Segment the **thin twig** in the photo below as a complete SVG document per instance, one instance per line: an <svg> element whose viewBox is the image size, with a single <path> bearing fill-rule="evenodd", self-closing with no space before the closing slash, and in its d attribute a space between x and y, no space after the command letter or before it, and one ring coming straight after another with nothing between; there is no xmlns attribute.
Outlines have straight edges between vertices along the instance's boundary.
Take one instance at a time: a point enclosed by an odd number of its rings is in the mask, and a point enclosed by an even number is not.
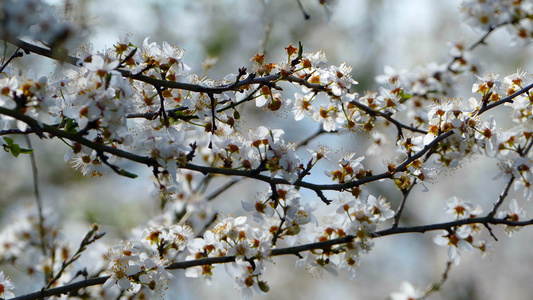
<svg viewBox="0 0 533 300"><path fill-rule="evenodd" d="M29 153L32 168L34 193L36 202L39 221L39 234L40 242L39 242L41 250L43 257L47 257L46 235L44 223L45 222L43 212L43 208L42 201L40 196L39 187L38 174L38 170L35 158L34 152ZM29 149L33 149L29 136L25 135L25 139ZM45 278L45 282L49 282L49 278L46 277L48 273L44 273Z"/></svg>
<svg viewBox="0 0 533 300"><path fill-rule="evenodd" d="M506 186L500 195L498 201L495 203L493 208L489 214L489 216L494 216L496 213L498 209L502 204L507 196L510 189L515 179L514 175L513 177L512 175Z"/></svg>
<svg viewBox="0 0 533 300"><path fill-rule="evenodd" d="M483 36L482 36L476 41L469 46L467 47L467 51L472 51L476 48L481 45L485 45L486 43L485 42L486 40L497 28L510 24L510 22L503 22L503 23L493 26L491 26ZM450 62L449 62L446 69L451 72L455 73L451 68L454 63L459 60L462 59L462 55L452 58L454 59Z"/></svg>
<svg viewBox="0 0 533 300"><path fill-rule="evenodd" d="M267 54L266 51L267 46L273 26L273 20L272 22L271 18L265 26L264 31L264 37L261 42L260 44L259 53L261 53L265 55Z"/></svg>
<svg viewBox="0 0 533 300"><path fill-rule="evenodd" d="M391 114L380 112L373 109L355 100L350 102L351 103L371 116L379 116L387 120L392 123L397 127L398 133L398 137L402 137L403 136L402 129L406 129L410 131L425 134L429 133L425 130L424 130L411 126L406 125L400 122L393 118L392 118Z"/></svg>
<svg viewBox="0 0 533 300"><path fill-rule="evenodd" d="M14 58L21 57L23 56L23 53L18 51L22 48L18 47L8 60L0 67L0 72L1 74L4 70Z"/></svg>
<svg viewBox="0 0 533 300"><path fill-rule="evenodd" d="M165 109L165 104L164 106L165 99L162 93L162 91L161 87L157 86L153 86L155 87L157 92L160 99L160 106L159 113L163 119L163 122L162 122L165 127L169 127L170 125L170 124L167 113Z"/></svg>
<svg viewBox="0 0 533 300"><path fill-rule="evenodd" d="M310 16L306 11L301 2L301 0L297 0L299 7L303 14L305 20L309 20L310 18Z"/></svg>
<svg viewBox="0 0 533 300"><path fill-rule="evenodd" d="M237 183L241 181L240 179L232 179L232 180L216 190L216 191L210 194L210 195L204 198L208 201L210 201L214 199L224 192Z"/></svg>
<svg viewBox="0 0 533 300"><path fill-rule="evenodd" d="M508 193L515 179L516 179L514 175L511 175L511 177L508 182L506 186L500 195L498 201L495 203L493 208L489 214L489 216L494 216L499 208L503 203L505 199L508 195ZM523 157L525 157L533 147L533 138L525 148L526 149L519 154Z"/></svg>
<svg viewBox="0 0 533 300"><path fill-rule="evenodd" d="M233 103L232 103L217 110L218 113L222 112L229 109L239 106L241 104L254 99L255 98L255 94L265 85L261 84L256 88L256 89L243 99L237 102Z"/></svg>
<svg viewBox="0 0 533 300"><path fill-rule="evenodd" d="M442 272L441 280L432 284L427 290L425 294L419 299L425 299L430 295L435 292L438 291L447 280L448 279L448 275L451 269L452 263L452 261L447 261L445 269L443 273Z"/></svg>
<svg viewBox="0 0 533 300"><path fill-rule="evenodd" d="M50 288L56 282L60 279L67 267L81 257L81 253L86 250L86 247L97 240L104 236L105 233L98 233L99 225L92 225L90 230L86 233L79 246L76 252L67 260L63 262L60 269L54 278L49 281L46 287L46 289Z"/></svg>
<svg viewBox="0 0 533 300"><path fill-rule="evenodd" d="M484 226L488 231L492 238L496 241L498 241L498 240L494 233L493 234L492 228L488 225L490 224L483 224Z"/></svg>
<svg viewBox="0 0 533 300"><path fill-rule="evenodd" d="M211 225L212 224L217 220L218 216L218 215L216 212L211 218L204 226L196 235L196 237L201 238L205 235L204 234L208 229Z"/></svg>
<svg viewBox="0 0 533 300"><path fill-rule="evenodd" d="M418 182L415 178L407 190L402 190L402 199L394 217L392 228L394 228L398 227L399 222L408 197L408 196L413 188L417 183Z"/></svg>
<svg viewBox="0 0 533 300"><path fill-rule="evenodd" d="M314 139L319 136L325 133L327 133L326 132L321 125L320 127L317 132L316 132L305 139L301 141L296 144L296 148L299 148L305 146ZM336 131L331 131L333 132L328 132L331 133L336 133Z"/></svg>

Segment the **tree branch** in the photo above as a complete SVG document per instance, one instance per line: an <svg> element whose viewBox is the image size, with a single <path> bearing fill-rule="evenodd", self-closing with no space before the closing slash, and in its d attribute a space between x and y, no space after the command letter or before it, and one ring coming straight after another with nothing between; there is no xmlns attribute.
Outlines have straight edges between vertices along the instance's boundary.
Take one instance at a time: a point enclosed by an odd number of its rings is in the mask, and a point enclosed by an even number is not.
<svg viewBox="0 0 533 300"><path fill-rule="evenodd" d="M301 85L316 91L324 92L331 96L334 96L330 89L325 85L311 83L305 79L290 75L282 76L281 74L269 75L261 77L257 77L252 73L248 75L245 79L241 81L237 80L235 83L209 87L194 84L190 84L158 79L140 74L141 73L134 74L128 70L120 69L116 69L124 77L138 80L151 85L159 89L164 88L178 89L201 93L214 94L219 94L229 91L238 91L245 86L258 84L259 86L252 94L241 101L220 109L222 111L236 106L253 98L256 91L260 89L262 85L267 85L278 80L283 79L289 82ZM51 50L47 49L16 39L5 39L6 41L19 47L26 51L31 52L53 59L61 61L77 66L79 59L71 56L65 55L59 56ZM415 132L426 134L427 132L418 128L406 125L392 118L390 114L386 114L372 109L356 101L352 101L352 103L369 115L382 117L394 124L398 129L400 137L402 128Z"/></svg>
<svg viewBox="0 0 533 300"><path fill-rule="evenodd" d="M512 103L514 98L522 94L527 92L531 89L533 88L533 83L512 94L500 100L488 105L481 107L479 111L478 110L477 115L484 113L484 112L493 108L507 102Z"/></svg>
<svg viewBox="0 0 533 300"><path fill-rule="evenodd" d="M372 234L372 238L378 238L390 235L410 233L424 233L429 231L444 230L450 230L459 226L475 224L485 224L504 225L522 227L533 225L533 219L517 222L513 222L506 219L497 219L490 216L475 218L454 221L436 224L408 227L399 227L378 231ZM110 276L92 278L71 284L64 285L64 286L41 291L18 297L12 298L14 300L30 300L57 295L66 294L86 287L103 284ZM357 237L353 236L352 235L321 242L317 242L308 244L271 250L271 257L286 255L299 255L300 252L323 249L329 251L332 246L345 244L351 242ZM223 256L219 257L211 257L194 260L176 262L169 265L166 269L170 270L179 269L185 269L198 266L216 264L230 263L236 261L236 256Z"/></svg>

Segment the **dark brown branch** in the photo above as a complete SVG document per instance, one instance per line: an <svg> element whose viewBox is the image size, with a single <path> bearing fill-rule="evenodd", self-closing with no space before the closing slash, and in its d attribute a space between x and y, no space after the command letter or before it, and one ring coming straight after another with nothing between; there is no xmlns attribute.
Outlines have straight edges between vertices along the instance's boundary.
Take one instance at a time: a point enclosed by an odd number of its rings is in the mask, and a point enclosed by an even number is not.
<svg viewBox="0 0 533 300"><path fill-rule="evenodd" d="M527 92L531 89L533 88L533 83L512 94L500 100L482 107L480 109L477 113L478 116L488 110L507 102L512 103L514 98L522 94Z"/></svg>
<svg viewBox="0 0 533 300"><path fill-rule="evenodd" d="M24 122L37 133L48 133L53 136L68 139L81 144L97 151L104 152L132 161L152 167L160 167L156 160L150 157L137 155L133 153L115 148L88 140L79 135L63 131L55 127L49 125L43 124L21 112L0 107L0 113L14 118ZM393 171L387 171L378 175L365 177L361 179L340 184L314 184L298 180L291 185L307 188L315 191L319 196L323 196L322 190L344 190L370 182L382 179L392 178L395 173L406 171L408 165L422 156L441 141L449 136L454 132L450 131L443 134L427 145L420 151L408 159ZM187 163L180 166L180 168L201 172L203 174L211 174L232 175L256 179L264 182L278 184L292 184L288 181L280 178L272 178L269 176L258 174L256 170L245 170L225 169L213 167L194 165L196 164ZM320 197L325 202L330 202L326 198Z"/></svg>
<svg viewBox="0 0 533 300"><path fill-rule="evenodd" d="M81 66L78 63L79 59L75 57L68 56L67 54L61 54L53 51L49 49L43 48L33 44L25 42L19 39L13 38L0 37L2 39L9 43L10 43L22 49L26 52L31 52L43 56L56 60L67 63L77 66Z"/></svg>
<svg viewBox="0 0 533 300"><path fill-rule="evenodd" d="M182 83L173 81L161 80L140 74L134 74L128 70L118 69L116 70L121 73L122 76L144 82L154 86L176 89L180 89L195 92L219 94L231 90L237 90L241 87L252 84L266 84L279 79L282 75L271 75L259 78L249 75L246 79L230 84L213 87L209 87L193 84ZM18 39L0 37L6 41L26 51L30 52L56 60L78 66L80 66L78 58L66 55L59 55L51 50L28 43Z"/></svg>
<svg viewBox="0 0 533 300"><path fill-rule="evenodd" d="M414 132L425 134L429 133L428 132L424 130L411 126L406 125L398 121L391 117L391 114L387 113L383 113L375 110L357 101L351 101L350 103L354 104L357 107L362 110L366 113L371 116L379 116L387 120L392 123L397 127L398 133L398 137L402 137L403 136L402 129L406 129L411 131Z"/></svg>
<svg viewBox="0 0 533 300"><path fill-rule="evenodd" d="M224 111L238 106L241 104L254 99L255 98L255 94L265 85L258 85L258 86L256 89L243 99L237 102L233 103L232 103L217 110L219 113Z"/></svg>
<svg viewBox="0 0 533 300"><path fill-rule="evenodd" d="M55 288L40 291L13 298L10 299L19 300L28 300L41 299L45 297L56 296L79 290L79 289L91 286L100 285L104 283L110 276L103 276L105 277L90 278L85 280Z"/></svg>
<svg viewBox="0 0 533 300"><path fill-rule="evenodd" d="M98 143L93 142L86 139L83 136L63 131L55 127L45 124L43 124L19 111L10 110L0 106L0 114L10 116L25 123L37 133L47 133L53 136L68 139L95 150L109 153L139 163L149 166L159 166L153 158L136 155L132 153Z"/></svg>
<svg viewBox="0 0 533 300"><path fill-rule="evenodd" d="M533 225L533 219L525 221L513 222L506 219L496 219L487 215L486 217L474 218L436 224L410 227L399 227L378 231L371 235L374 239L390 235L410 233L424 233L429 231L444 230L450 230L459 226L474 224L487 224L502 225L522 227ZM103 284L110 276L93 278L56 288L37 292L14 298L12 300L31 300L56 295L66 294L79 289L91 286ZM339 245L351 242L357 237L354 236L347 236L322 242L318 242L291 247L270 250L272 257L284 255L299 255L300 252L323 249L328 251L332 246ZM224 256L220 257L212 257L173 263L166 268L167 270L180 269L185 269L198 266L215 264L230 263L236 260L236 256Z"/></svg>

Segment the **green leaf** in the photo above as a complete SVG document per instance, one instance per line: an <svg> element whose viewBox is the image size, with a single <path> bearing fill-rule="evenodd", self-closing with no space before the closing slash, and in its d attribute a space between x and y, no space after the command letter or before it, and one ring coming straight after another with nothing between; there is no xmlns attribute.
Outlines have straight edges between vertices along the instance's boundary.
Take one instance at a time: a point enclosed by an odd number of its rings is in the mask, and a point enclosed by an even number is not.
<svg viewBox="0 0 533 300"><path fill-rule="evenodd" d="M9 147L11 151L11 152L14 157L18 157L21 152L21 149L19 145L17 144L13 144Z"/></svg>
<svg viewBox="0 0 533 300"><path fill-rule="evenodd" d="M412 95L406 93L402 90L399 94L400 98L399 102L402 103L407 100L413 97Z"/></svg>
<svg viewBox="0 0 533 300"><path fill-rule="evenodd" d="M74 121L74 120L69 118L65 126L65 131L69 133L77 133L76 129L75 128L79 127L78 126Z"/></svg>
<svg viewBox="0 0 533 300"><path fill-rule="evenodd" d="M13 144L13 139L12 139L8 137L5 137L3 138L9 147L10 146Z"/></svg>

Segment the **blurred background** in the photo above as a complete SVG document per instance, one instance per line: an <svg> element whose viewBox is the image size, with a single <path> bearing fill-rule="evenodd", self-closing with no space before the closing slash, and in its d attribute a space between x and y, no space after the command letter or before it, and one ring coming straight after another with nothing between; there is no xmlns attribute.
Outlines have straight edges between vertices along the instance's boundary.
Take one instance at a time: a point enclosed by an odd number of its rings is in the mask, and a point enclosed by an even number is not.
<svg viewBox="0 0 533 300"><path fill-rule="evenodd" d="M323 7L316 0L301 0L311 19L305 20L296 0L187 0L114 0L68 1L51 1L88 26L87 43L102 51L117 42L121 33L132 33L131 42L139 47L146 36L158 43L165 41L186 50L184 62L192 68L191 72L218 80L242 67L251 67L250 58L258 53L266 53L267 61L277 62L286 57L284 47L302 42L305 52L325 51L330 63L338 66L344 62L353 67L352 77L360 84L352 88L359 93L379 89L374 79L386 65L408 70L433 62L445 64L451 61L447 41L465 41L468 45L483 35L460 22L459 6L462 1L410 0L339 0L328 21ZM52 207L60 222L64 236L76 245L92 222L100 223L107 234L103 242L111 244L126 237L131 229L143 224L159 211L150 169L126 164L124 168L140 176L134 180L110 174L100 178L83 178L79 172L70 169L63 159L65 148L59 141L41 140L31 137L39 169L41 196L46 206ZM432 240L436 232L423 234L406 234L375 239L374 251L361 256L361 265L354 281L342 272L337 278L327 273L321 278L313 277L303 269L295 269L296 257L278 257L264 275L272 290L267 295L255 295L254 299L384 299L406 280L423 289L441 278L447 259L446 248L435 245ZM461 264L453 267L441 291L431 295L429 299L530 299L533 253L530 249L533 231L526 227L510 239L500 228L493 228L498 240L488 257L483 258L479 252L463 253ZM488 212L506 184L502 179L491 180L499 171L493 159L468 159L460 168L446 173L423 194L419 186L412 191L401 225L422 225L452 220L444 211L448 197L457 195L483 207ZM29 158L23 155L17 159L0 152L2 189L0 195L2 224L9 224L12 212L34 201ZM515 72L520 67L525 71L533 72L533 47L509 47L509 33L501 28L487 39L487 46L478 47L474 53L479 59L482 72L502 73L500 79ZM183 271L174 271L175 277L164 299L229 299L239 297L223 267L218 266L210 287L201 279L184 278ZM379 155L367 155L368 136L352 138L346 135L321 138L309 144L310 149L322 143L339 152L352 150L365 157L364 166L381 171L394 155L394 136L390 136L390 148ZM272 128L285 128L287 140L296 142L318 130L317 124L292 121L292 116L279 116L252 111L245 126L250 127L267 124ZM212 201L213 211L237 215L244 214L239 201L250 199L255 192L267 190L267 186L244 180ZM402 197L389 181L368 185L373 194L387 197L395 209ZM15 63L30 66L43 76L53 71L53 64L43 58L30 55ZM470 98L473 79L459 84L455 96L466 99ZM314 182L330 182L320 173L328 167L325 163L309 179ZM17 295L39 288L30 281L15 290ZM516 198L522 206L532 208L519 193L512 193L508 199ZM318 217L336 209L319 203ZM314 194L302 191L303 201L319 201ZM206 71L202 62L217 57L214 66ZM294 91L287 87L286 96L292 98ZM10 272L16 283L23 279ZM508 210L508 201L501 207ZM24 146L24 138L17 141Z"/></svg>

